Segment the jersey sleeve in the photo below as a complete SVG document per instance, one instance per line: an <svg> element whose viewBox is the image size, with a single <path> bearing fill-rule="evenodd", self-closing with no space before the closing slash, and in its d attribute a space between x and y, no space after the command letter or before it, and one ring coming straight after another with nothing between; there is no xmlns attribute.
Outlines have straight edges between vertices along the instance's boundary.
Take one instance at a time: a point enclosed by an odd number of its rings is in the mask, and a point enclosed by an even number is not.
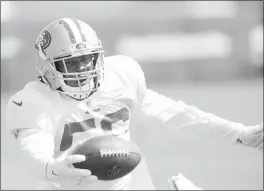
<svg viewBox="0 0 264 191"><path fill-rule="evenodd" d="M48 117L52 115L52 106L43 93L36 88L40 88L36 85L28 84L25 88L21 90L10 98L7 104L6 115L6 123L7 121L6 127L9 133L15 134L18 130L30 128L36 128L51 132L51 134L53 130L52 125Z"/></svg>
<svg viewBox="0 0 264 191"><path fill-rule="evenodd" d="M222 140L235 143L239 136L245 132L246 128L243 124L232 122L217 116L210 113L205 112L193 106L188 105L181 101L175 101L165 96L159 94L149 89L148 88L145 92L144 98L141 104L141 109L142 113L146 116L157 118L164 126L169 127L173 129L177 129L185 127L191 128L192 131L198 136L204 136L212 140Z"/></svg>
<svg viewBox="0 0 264 191"><path fill-rule="evenodd" d="M140 66L138 62L132 58L125 56L119 56L124 63L126 63L127 64L123 64L123 70L121 71L125 71L124 77L123 78L130 82L126 84L131 88L131 87L135 88L132 90L136 93L135 98L136 96L135 103L136 105L140 105L144 97L146 90L146 85L144 73Z"/></svg>
<svg viewBox="0 0 264 191"><path fill-rule="evenodd" d="M42 179L46 180L46 175L45 170L47 162L52 159L54 148L54 142L53 137L52 124L48 116L49 106L45 99L43 99L42 94L37 91L32 91L26 87L10 98L7 105L6 116L6 125L7 131L15 136L17 144L19 148L22 152L24 161L28 164L29 168L33 174L41 178Z"/></svg>

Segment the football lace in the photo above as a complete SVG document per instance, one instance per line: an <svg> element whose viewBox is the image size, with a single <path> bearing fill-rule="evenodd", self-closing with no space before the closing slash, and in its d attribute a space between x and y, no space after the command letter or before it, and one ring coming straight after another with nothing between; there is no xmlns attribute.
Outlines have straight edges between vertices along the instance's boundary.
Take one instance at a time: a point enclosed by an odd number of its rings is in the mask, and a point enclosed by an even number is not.
<svg viewBox="0 0 264 191"><path fill-rule="evenodd" d="M115 156L120 157L128 157L129 155L129 151L124 149L100 149L100 156L103 157L111 157Z"/></svg>

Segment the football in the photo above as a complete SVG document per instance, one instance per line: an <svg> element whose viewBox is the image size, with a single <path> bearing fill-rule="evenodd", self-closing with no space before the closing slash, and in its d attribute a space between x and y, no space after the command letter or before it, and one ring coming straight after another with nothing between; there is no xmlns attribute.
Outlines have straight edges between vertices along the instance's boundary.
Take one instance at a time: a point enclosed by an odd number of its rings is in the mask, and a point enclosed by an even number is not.
<svg viewBox="0 0 264 191"><path fill-rule="evenodd" d="M94 137L83 142L75 147L71 152L71 154L80 154L86 156L86 160L82 162L72 164L76 168L85 169L89 169L93 175L97 176L99 180L112 180L120 178L126 175L135 169L135 167L139 164L141 160L141 156L140 151L138 147L135 143L110 135L100 136Z"/></svg>

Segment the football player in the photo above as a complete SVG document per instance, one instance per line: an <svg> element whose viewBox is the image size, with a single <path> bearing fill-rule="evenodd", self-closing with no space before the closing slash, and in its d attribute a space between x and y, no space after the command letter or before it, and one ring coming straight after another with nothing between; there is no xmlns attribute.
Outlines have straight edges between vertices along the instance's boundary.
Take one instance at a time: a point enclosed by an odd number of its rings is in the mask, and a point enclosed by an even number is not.
<svg viewBox="0 0 264 191"><path fill-rule="evenodd" d="M167 127L180 128L198 124L203 124L199 131L216 139L228 140L231 144L238 142L247 146L263 149L263 130L261 125L249 127L239 123L232 122L200 110L181 101L175 101L165 96L159 94L146 87L144 74L138 63L130 57L120 55L105 57L102 44L95 32L90 26L81 20L69 18L62 18L49 24L38 34L35 45L37 56L36 68L40 76L38 81L29 82L25 87L10 98L7 108L7 127L9 132L14 135L33 174L53 189L154 189L145 161L144 159L131 174L113 181L101 181L88 170L74 168L72 164L85 160L85 156L77 155L67 156L66 152L80 141L85 140L91 137L104 134L109 134L120 137L126 140L130 140L130 132L129 128L132 112L135 108L139 108L143 115L155 117ZM131 185L132 178L137 176L132 173L137 173L144 177L144 184Z"/></svg>

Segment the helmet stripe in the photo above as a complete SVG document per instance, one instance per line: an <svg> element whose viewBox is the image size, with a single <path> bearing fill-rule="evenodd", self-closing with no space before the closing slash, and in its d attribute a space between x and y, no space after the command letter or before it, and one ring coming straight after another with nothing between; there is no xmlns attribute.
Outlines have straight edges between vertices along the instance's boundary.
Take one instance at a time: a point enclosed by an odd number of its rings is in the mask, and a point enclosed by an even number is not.
<svg viewBox="0 0 264 191"><path fill-rule="evenodd" d="M79 31L83 42L86 42L86 40L85 36L82 31L80 23L75 19L73 19L73 20L77 27Z"/></svg>
<svg viewBox="0 0 264 191"><path fill-rule="evenodd" d="M66 30L67 30L72 44L75 44L76 42L76 40L72 30L71 29L69 25L66 21L62 20L59 21L63 24L63 25Z"/></svg>
<svg viewBox="0 0 264 191"><path fill-rule="evenodd" d="M66 19L62 19L64 26L69 33L69 35L71 39L72 43L74 43L81 42L81 38L82 39L79 31L76 25L71 19L65 18Z"/></svg>

